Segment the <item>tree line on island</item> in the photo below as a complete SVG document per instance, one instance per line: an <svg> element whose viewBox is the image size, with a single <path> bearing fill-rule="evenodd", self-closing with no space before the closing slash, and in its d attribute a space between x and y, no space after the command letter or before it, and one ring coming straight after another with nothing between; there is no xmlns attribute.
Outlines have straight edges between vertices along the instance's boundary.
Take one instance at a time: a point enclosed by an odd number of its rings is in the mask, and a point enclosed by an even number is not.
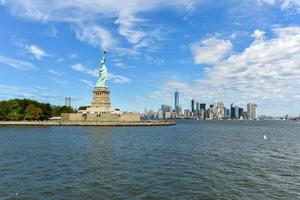
<svg viewBox="0 0 300 200"><path fill-rule="evenodd" d="M37 101L28 99L13 99L9 100L6 100L0 101L0 120L12 121L21 120L47 120L52 117L58 117L63 113L73 113L77 111L72 108L73 107L62 106L52 105L48 103L41 103Z"/></svg>

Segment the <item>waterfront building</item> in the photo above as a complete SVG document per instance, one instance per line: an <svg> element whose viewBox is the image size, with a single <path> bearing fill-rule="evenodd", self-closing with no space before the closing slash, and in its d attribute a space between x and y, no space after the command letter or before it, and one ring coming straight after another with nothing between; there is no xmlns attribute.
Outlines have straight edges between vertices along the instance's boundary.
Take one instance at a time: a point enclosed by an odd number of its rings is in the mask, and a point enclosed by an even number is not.
<svg viewBox="0 0 300 200"><path fill-rule="evenodd" d="M230 118L230 109L227 109L225 106L224 108L224 118Z"/></svg>
<svg viewBox="0 0 300 200"><path fill-rule="evenodd" d="M161 108L164 120L165 119L167 119L166 115L167 111L168 113L172 112L172 107L167 105L161 105Z"/></svg>
<svg viewBox="0 0 300 200"><path fill-rule="evenodd" d="M243 111L242 117L243 119L247 119L247 112L245 111Z"/></svg>
<svg viewBox="0 0 300 200"><path fill-rule="evenodd" d="M152 109L150 110L149 111L149 119L155 119L157 115L155 111Z"/></svg>
<svg viewBox="0 0 300 200"><path fill-rule="evenodd" d="M205 103L201 103L200 105L200 109L206 110L206 104Z"/></svg>
<svg viewBox="0 0 300 200"><path fill-rule="evenodd" d="M199 116L200 119L205 119L205 110L204 109L200 109Z"/></svg>
<svg viewBox="0 0 300 200"><path fill-rule="evenodd" d="M164 113L164 119L171 119L172 117L172 112L168 112L170 111Z"/></svg>
<svg viewBox="0 0 300 200"><path fill-rule="evenodd" d="M250 119L256 119L257 117L256 110L257 108L257 104L255 103L248 103L247 106L247 117Z"/></svg>
<svg viewBox="0 0 300 200"><path fill-rule="evenodd" d="M191 110L187 109L185 109L184 112L184 116L182 116L186 119L189 119L193 117L193 114Z"/></svg>
<svg viewBox="0 0 300 200"><path fill-rule="evenodd" d="M65 97L65 106L67 107L71 107L71 97Z"/></svg>
<svg viewBox="0 0 300 200"><path fill-rule="evenodd" d="M204 110L204 119L208 119L209 117L209 110Z"/></svg>
<svg viewBox="0 0 300 200"><path fill-rule="evenodd" d="M177 109L176 115L177 113L177 118L181 118L183 113L182 111L182 107L183 106L179 105L178 104Z"/></svg>
<svg viewBox="0 0 300 200"><path fill-rule="evenodd" d="M219 119L224 118L224 103L222 102L217 102L215 105L214 114L214 118L218 118Z"/></svg>
<svg viewBox="0 0 300 200"><path fill-rule="evenodd" d="M149 110L149 111L146 109L145 108L144 115L143 117L147 119L152 119L156 118L156 112L152 109Z"/></svg>
<svg viewBox="0 0 300 200"><path fill-rule="evenodd" d="M238 117L239 118L243 118L243 112L244 114L243 108L239 108Z"/></svg>
<svg viewBox="0 0 300 200"><path fill-rule="evenodd" d="M172 107L168 105L161 105L161 108L163 112L171 112L172 111Z"/></svg>
<svg viewBox="0 0 300 200"><path fill-rule="evenodd" d="M208 112L208 118L206 119L213 119L214 117L214 113L213 109L209 109Z"/></svg>
<svg viewBox="0 0 300 200"><path fill-rule="evenodd" d="M177 113L175 112L171 112L171 119L176 119L177 117Z"/></svg>
<svg viewBox="0 0 300 200"><path fill-rule="evenodd" d="M163 119L164 117L162 109L159 109L157 115L158 120L159 119Z"/></svg>

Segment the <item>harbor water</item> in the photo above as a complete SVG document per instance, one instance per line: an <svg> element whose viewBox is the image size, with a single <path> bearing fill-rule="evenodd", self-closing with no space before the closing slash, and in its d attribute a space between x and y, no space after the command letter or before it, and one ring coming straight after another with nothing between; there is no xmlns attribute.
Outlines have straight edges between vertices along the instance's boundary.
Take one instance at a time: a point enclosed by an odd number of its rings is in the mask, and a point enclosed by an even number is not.
<svg viewBox="0 0 300 200"><path fill-rule="evenodd" d="M14 126L0 127L0 199L93 199L240 199L300 199L300 123L292 121L199 121L187 120L177 122L177 126L153 127L29 127Z"/></svg>

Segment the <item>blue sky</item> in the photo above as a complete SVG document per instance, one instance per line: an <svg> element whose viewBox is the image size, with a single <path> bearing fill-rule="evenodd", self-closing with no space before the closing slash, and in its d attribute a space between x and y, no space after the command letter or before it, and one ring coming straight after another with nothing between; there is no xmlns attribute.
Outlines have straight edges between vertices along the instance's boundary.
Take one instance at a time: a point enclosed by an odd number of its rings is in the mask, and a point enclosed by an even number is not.
<svg viewBox="0 0 300 200"><path fill-rule="evenodd" d="M234 102L245 108L247 102L257 102L259 114L281 115L285 114L300 115L300 0L228 0L220 1L198 0L172 0L168 1L160 0L145 1L131 0L113 0L109 1L99 0L51 0L47 1L39 0L0 0L0 99L21 98L31 98L55 104L63 104L66 96L72 97L74 106L89 105L92 97L92 88L97 80L97 69L104 49L108 50L107 63L110 79L108 83L111 93L111 100L114 107L132 111L142 111L146 108L157 108L162 104L173 105L174 92L177 88L180 93L180 104L187 109L193 97L200 102L211 103L222 100L227 107Z"/></svg>

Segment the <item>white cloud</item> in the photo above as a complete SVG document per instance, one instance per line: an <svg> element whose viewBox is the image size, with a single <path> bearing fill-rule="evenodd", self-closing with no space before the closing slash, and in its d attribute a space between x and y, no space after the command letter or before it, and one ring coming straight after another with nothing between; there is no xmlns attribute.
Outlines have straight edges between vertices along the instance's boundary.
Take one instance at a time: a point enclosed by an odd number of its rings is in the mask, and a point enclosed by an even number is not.
<svg viewBox="0 0 300 200"><path fill-rule="evenodd" d="M299 12L300 10L300 1L298 0L283 0L281 7L283 10L288 9L294 8L295 9Z"/></svg>
<svg viewBox="0 0 300 200"><path fill-rule="evenodd" d="M63 74L63 73L50 69L49 68L48 72L57 76L62 76Z"/></svg>
<svg viewBox="0 0 300 200"><path fill-rule="evenodd" d="M95 47L99 47L103 49L107 49L114 48L115 46L115 41L112 37L110 33L105 29L104 28L94 24L92 25L84 25L76 26L75 30L76 36L79 40L84 41L91 45Z"/></svg>
<svg viewBox="0 0 300 200"><path fill-rule="evenodd" d="M71 67L73 70L81 72L89 75L94 77L98 77L99 76L98 71L97 69L93 70L90 69L83 65L79 63L71 66ZM127 77L120 75L109 73L108 74L108 80L114 83L129 83L130 81L131 80Z"/></svg>
<svg viewBox="0 0 300 200"><path fill-rule="evenodd" d="M252 33L252 38L253 36L256 40L263 39L264 39L265 32L260 30L255 30L253 34Z"/></svg>
<svg viewBox="0 0 300 200"><path fill-rule="evenodd" d="M197 64L216 64L218 63L231 52L232 48L232 44L229 40L225 40L219 39L215 37L211 37L192 44L191 47L192 52L194 57L194 62Z"/></svg>
<svg viewBox="0 0 300 200"><path fill-rule="evenodd" d="M22 87L18 86L4 85L0 84L0 96L2 96L6 98L22 98L41 99L54 99L61 98L60 96L53 93L42 87L37 86L33 87Z"/></svg>
<svg viewBox="0 0 300 200"><path fill-rule="evenodd" d="M283 10L295 10L296 12L300 12L300 1L298 0L257 0L258 4L261 5L265 4L273 6L278 5Z"/></svg>
<svg viewBox="0 0 300 200"><path fill-rule="evenodd" d="M94 84L90 81L84 79L80 79L79 81L85 84L90 87L95 87L95 84Z"/></svg>
<svg viewBox="0 0 300 200"><path fill-rule="evenodd" d="M98 73L97 69L93 70L91 70L85 66L79 63L77 64L75 64L71 66L72 69L76 71L82 72L91 76L98 77Z"/></svg>
<svg viewBox="0 0 300 200"><path fill-rule="evenodd" d="M1 55L0 56L0 63L4 64L19 70L31 70L37 68L32 63L25 61L21 60L8 57Z"/></svg>
<svg viewBox="0 0 300 200"><path fill-rule="evenodd" d="M121 69L131 69L136 67L132 66L128 66L120 61L118 61L115 59L116 64L115 62L114 65L115 66Z"/></svg>
<svg viewBox="0 0 300 200"><path fill-rule="evenodd" d="M192 98L208 103L212 103L218 100L224 101L228 107L230 103L239 101L241 105L245 107L246 103L252 101L257 102L260 110L267 114L278 115L299 112L298 107L300 103L300 27L284 27L273 29L274 37L270 38L264 38L262 33L263 31L257 30L252 34L260 37L254 37L254 41L240 53L233 54L223 60L219 60L217 64L205 69L204 74L204 78L195 80L191 83L187 83L183 80L175 80L167 81L154 92L152 96L166 103L172 104L173 100L173 96L165 98L165 94L173 94L176 88L180 91L181 97L186 103Z"/></svg>
<svg viewBox="0 0 300 200"><path fill-rule="evenodd" d="M160 103L169 105L173 105L174 97L174 93L177 89L180 93L180 102L181 106L183 102L189 102L191 97L194 97L190 95L194 94L193 93L192 88L193 90L192 86L180 80L176 79L172 80L169 80L164 83L160 86L158 87L156 91L151 92L148 96L148 98L152 99L148 102L152 102L154 101L152 100L158 100L159 102ZM148 103L147 98L146 101Z"/></svg>
<svg viewBox="0 0 300 200"><path fill-rule="evenodd" d="M5 4L5 0L0 0L0 6Z"/></svg>
<svg viewBox="0 0 300 200"><path fill-rule="evenodd" d="M207 71L208 80L200 81L199 84L205 84L207 81L212 87L213 91L220 90L224 90L230 95L238 94L242 97L246 99L254 98L258 100L264 99L266 100L279 101L286 100L293 101L292 95L300 93L300 78L300 27L275 28L274 31L277 37L267 40L256 38L254 42L240 54L233 55L212 69ZM218 80L217 82L213 82L213 80Z"/></svg>
<svg viewBox="0 0 300 200"><path fill-rule="evenodd" d="M63 58L59 58L56 62L61 62L65 60Z"/></svg>
<svg viewBox="0 0 300 200"><path fill-rule="evenodd" d="M118 62L114 64L116 67L123 68L124 66L124 64L120 62Z"/></svg>
<svg viewBox="0 0 300 200"><path fill-rule="evenodd" d="M127 77L121 75L111 74L113 73L108 73L108 80L110 80L114 83L120 84L125 83L130 83L130 79Z"/></svg>
<svg viewBox="0 0 300 200"><path fill-rule="evenodd" d="M258 0L256 1L260 4L264 4L265 2L265 4L274 5L276 2L276 0Z"/></svg>
<svg viewBox="0 0 300 200"><path fill-rule="evenodd" d="M230 36L231 39L236 39L237 35L237 33L232 33Z"/></svg>
<svg viewBox="0 0 300 200"><path fill-rule="evenodd" d="M233 101L239 99L248 100L255 99L259 101L263 100L282 101L282 99L293 101L292 95L300 93L300 64L300 27L287 27L285 28L277 28L273 30L276 35L274 38L268 39L263 39L262 37L262 31L255 31L254 35L258 35L250 46L241 53L235 54L224 60L210 69L206 69L206 78L202 80L196 81L195 87L200 87L199 91L201 91L199 96L206 94L211 94L211 97L225 97L222 99L229 99Z"/></svg>
<svg viewBox="0 0 300 200"><path fill-rule="evenodd" d="M146 35L146 33L144 31L136 29L136 24L140 22L143 22L143 20L135 18L133 15L126 13L122 13L115 22L115 24L119 25L119 29L118 30L120 35L125 36L128 41L133 44L138 44Z"/></svg>
<svg viewBox="0 0 300 200"><path fill-rule="evenodd" d="M153 57L148 55L144 55L146 62L151 63L149 64L160 65L164 64L165 60L164 59L156 58Z"/></svg>
<svg viewBox="0 0 300 200"><path fill-rule="evenodd" d="M173 81L169 81L163 84L162 87L163 88L173 90L183 90L188 89L189 85L185 83L175 80L171 80Z"/></svg>
<svg viewBox="0 0 300 200"><path fill-rule="evenodd" d="M133 48L147 47L151 44L158 40L160 36L159 31L152 23L147 23L148 20L136 18L139 14L163 8L170 8L184 10L192 10L197 2L197 0L181 1L183 0L173 0L169 1L161 0L144 1L136 0L116 0L112 1L84 0L69 1L53 0L47 4L42 0L24 0L20 1L12 0L7 0L8 7L10 6L12 13L21 17L33 20L44 22L52 21L57 22L66 22L71 24L74 28L77 38L95 47L108 48L119 48L110 45L116 45L118 39L104 27L102 21L105 20L115 21L118 34L126 39L131 44Z"/></svg>
<svg viewBox="0 0 300 200"><path fill-rule="evenodd" d="M39 47L35 45L28 45L27 48L30 52L31 53L38 59L40 59L45 56L49 56L48 55L44 50Z"/></svg>

